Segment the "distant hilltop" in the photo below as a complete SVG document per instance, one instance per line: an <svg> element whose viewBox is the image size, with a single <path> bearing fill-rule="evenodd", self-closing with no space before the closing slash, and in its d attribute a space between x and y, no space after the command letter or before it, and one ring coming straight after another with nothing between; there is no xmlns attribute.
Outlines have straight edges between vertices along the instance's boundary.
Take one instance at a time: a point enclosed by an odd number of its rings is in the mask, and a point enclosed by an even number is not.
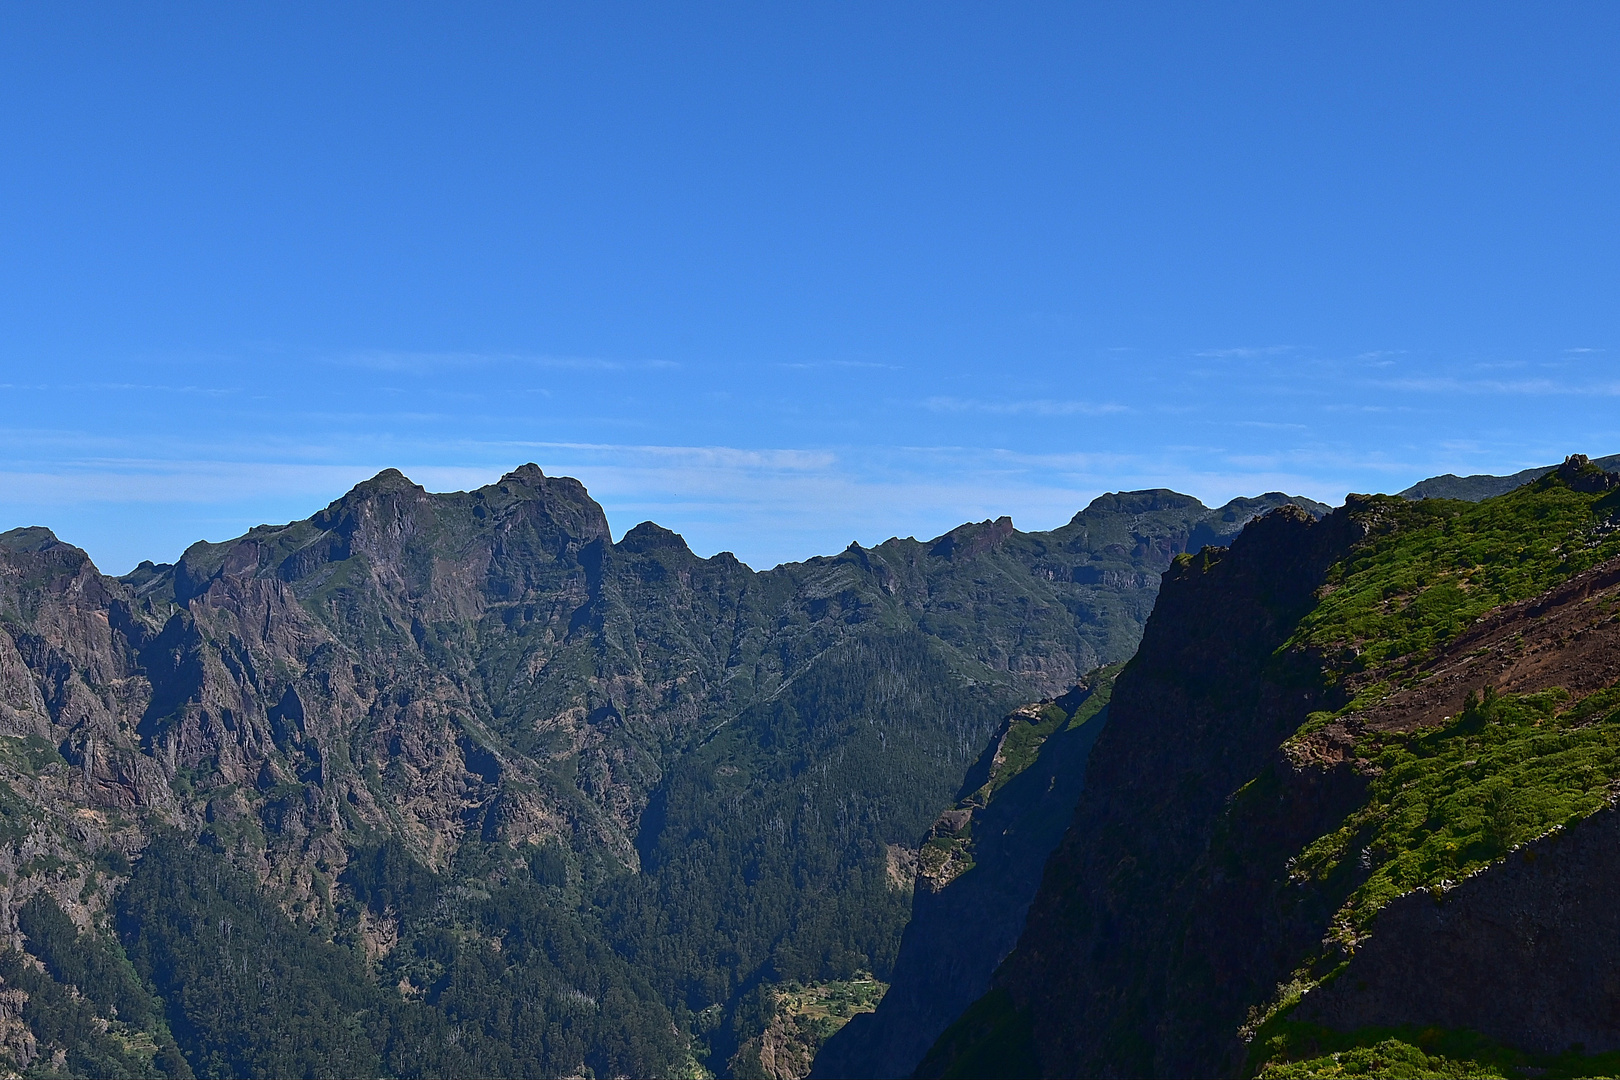
<svg viewBox="0 0 1620 1080"><path fill-rule="evenodd" d="M1401 497L1411 500L1427 498L1449 498L1476 502L1505 493L1553 472L1559 466L1550 465L1528 469L1506 476L1479 474L1462 477L1451 474L1445 474L1423 480L1398 493ZM1620 454L1593 460L1593 464L1607 471L1620 471Z"/></svg>

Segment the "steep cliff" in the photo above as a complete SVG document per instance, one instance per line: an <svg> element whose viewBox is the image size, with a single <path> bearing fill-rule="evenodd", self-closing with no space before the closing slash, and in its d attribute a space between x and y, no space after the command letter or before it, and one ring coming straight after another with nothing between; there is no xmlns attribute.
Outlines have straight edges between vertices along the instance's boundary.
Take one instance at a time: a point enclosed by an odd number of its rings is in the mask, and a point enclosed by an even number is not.
<svg viewBox="0 0 1620 1080"><path fill-rule="evenodd" d="M1600 852L1611 783L1620 780L1620 638L1612 607L1620 578L1620 478L1575 457L1541 480L1480 504L1358 496L1318 523L1284 509L1253 522L1229 549L1185 558L1168 575L1139 652L1120 676L1072 826L1051 859L1017 947L986 994L940 1037L918 1074L1178 1076L1340 1067L1313 1054L1389 1043L1393 1028L1484 1031L1503 1054L1526 1054L1617 1045L1612 990L1594 963L1571 962L1581 936L1606 934L1617 883ZM1577 995L1590 1001L1552 1020Z"/></svg>
<svg viewBox="0 0 1620 1080"><path fill-rule="evenodd" d="M1434 893L1424 889L1403 894L1379 912L1370 934L1341 975L1306 997L1289 1016L1294 1025L1319 1025L1342 1033L1366 1029L1467 1029L1534 1054L1555 1055L1573 1048L1595 1054L1620 1050L1620 1026L1614 1013L1620 1001L1620 906L1615 903L1620 871L1620 814L1611 806L1521 846L1499 864Z"/></svg>

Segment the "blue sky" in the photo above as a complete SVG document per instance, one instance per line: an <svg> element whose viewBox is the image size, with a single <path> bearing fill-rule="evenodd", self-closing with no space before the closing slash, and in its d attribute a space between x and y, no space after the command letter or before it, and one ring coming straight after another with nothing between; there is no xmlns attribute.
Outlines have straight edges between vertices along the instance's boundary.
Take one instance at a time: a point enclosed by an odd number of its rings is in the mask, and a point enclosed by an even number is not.
<svg viewBox="0 0 1620 1080"><path fill-rule="evenodd" d="M1022 528L1055 527L1102 490L1169 485L1211 501L1278 488L1337 503L1346 490L1395 490L1434 472L1508 472L1573 452L1620 452L1620 7L1613 5L989 4L32 4L0 7L0 527L47 523L113 573L263 523L304 517L365 476L392 465L436 491L477 485L526 460L585 480L619 533L647 517L683 532L701 554L728 548L757 567L1009 512Z"/></svg>

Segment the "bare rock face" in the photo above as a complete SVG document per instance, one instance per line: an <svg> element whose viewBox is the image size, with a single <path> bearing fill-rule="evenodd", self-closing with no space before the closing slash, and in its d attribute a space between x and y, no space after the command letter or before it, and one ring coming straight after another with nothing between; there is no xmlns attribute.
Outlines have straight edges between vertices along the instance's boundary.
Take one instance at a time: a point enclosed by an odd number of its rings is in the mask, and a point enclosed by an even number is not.
<svg viewBox="0 0 1620 1080"><path fill-rule="evenodd" d="M1409 1025L1468 1029L1531 1052L1554 1054L1574 1048L1592 1054L1620 1049L1620 812L1612 807L1519 849L1498 865L1436 895L1425 889L1402 896L1379 912L1370 937L1340 976L1304 998L1292 1018L1341 1030Z"/></svg>
<svg viewBox="0 0 1620 1080"><path fill-rule="evenodd" d="M257 861L300 907L316 905L345 860L343 836L356 828L398 832L433 865L441 862L469 829L525 839L578 832L633 858L626 836L636 801L618 794L567 809L533 777L537 758L511 747L477 665L480 639L543 622L519 662L537 673L567 637L567 619L590 604L590 574L579 552L607 540L606 519L576 481L548 479L530 466L475 494L432 497L390 469L306 522L256 529L234 542L195 545L172 567L145 565L123 581L99 575L84 553L40 529L17 530L0 540L0 733L11 737L18 768L5 779L52 827L34 830L18 851L25 864L33 843L82 870L103 838L128 851L139 850L143 828L161 822L207 831ZM78 906L71 887L63 889L70 911ZM28 892L27 874L11 888ZM48 767L59 753L68 768Z"/></svg>
<svg viewBox="0 0 1620 1080"><path fill-rule="evenodd" d="M26 1067L35 1059L37 1052L36 1039L22 1018L22 1010L28 999L28 994L23 990L12 988L0 990L0 1051L5 1051L19 1066Z"/></svg>

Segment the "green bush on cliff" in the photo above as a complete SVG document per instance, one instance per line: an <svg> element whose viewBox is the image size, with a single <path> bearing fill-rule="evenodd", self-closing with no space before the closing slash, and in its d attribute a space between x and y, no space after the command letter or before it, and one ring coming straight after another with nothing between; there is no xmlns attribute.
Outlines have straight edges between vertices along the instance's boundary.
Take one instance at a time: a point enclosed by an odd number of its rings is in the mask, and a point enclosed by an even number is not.
<svg viewBox="0 0 1620 1080"><path fill-rule="evenodd" d="M1267 1026L1264 1051L1270 1058L1255 1074L1259 1080L1304 1080L1308 1078L1369 1077L1410 1078L1514 1077L1533 1076L1552 1080L1620 1076L1620 1052L1588 1055L1576 1050L1546 1055L1528 1054L1471 1031L1435 1027L1365 1028L1347 1033L1312 1024L1276 1020Z"/></svg>
<svg viewBox="0 0 1620 1080"><path fill-rule="evenodd" d="M1338 885L1349 893L1333 932L1348 942L1389 899L1414 888L1443 885L1499 857L1514 845L1602 806L1609 782L1620 776L1620 692L1604 691L1571 704L1568 692L1554 688L1536 694L1472 699L1458 719L1443 728L1410 733L1376 732L1364 737L1356 752L1372 765L1367 801L1336 830L1307 847L1290 865L1293 878ZM1286 648L1307 648L1323 657L1326 678L1343 681L1353 693L1339 713L1313 713L1302 733L1371 704L1421 673L1428 658L1489 610L1534 596L1620 552L1620 492L1582 493L1555 474L1482 503L1373 497L1359 511L1371 531L1346 560L1329 571L1316 608L1305 617Z"/></svg>
<svg viewBox="0 0 1620 1080"><path fill-rule="evenodd" d="M1262 1080L1303 1080L1307 1078L1378 1077L1393 1080L1448 1080L1452 1078L1505 1077L1509 1074L1475 1061L1460 1061L1427 1054L1419 1048L1396 1039L1388 1039L1368 1047L1360 1047L1304 1061L1270 1065L1259 1074Z"/></svg>
<svg viewBox="0 0 1620 1080"><path fill-rule="evenodd" d="M1412 889L1455 880L1504 854L1510 847L1604 806L1611 781L1620 775L1620 700L1609 690L1562 709L1570 694L1553 688L1539 693L1474 699L1455 722L1444 728L1407 734L1386 733L1370 738L1363 748L1380 774L1371 781L1366 802L1337 830L1310 845L1295 861L1292 872L1300 878L1322 881L1353 874L1356 862L1371 875L1350 894L1338 929L1341 934L1354 933L1394 897Z"/></svg>
<svg viewBox="0 0 1620 1080"><path fill-rule="evenodd" d="M987 798L1034 763L1047 739L1057 731L1081 727L1097 715L1109 703L1115 678L1124 665L1113 663L1088 675L1093 689L1069 712L1059 703L1050 703L1042 706L1035 722L1015 725L1009 730L1001 752L1001 761L992 771L989 791L982 793Z"/></svg>
<svg viewBox="0 0 1620 1080"><path fill-rule="evenodd" d="M1329 572L1319 604L1302 622L1290 645L1311 648L1329 658L1330 675L1348 676L1427 655L1494 607L1531 597L1620 552L1620 534L1609 526L1620 509L1619 493L1599 495L1575 491L1553 476L1478 504L1440 500L1407 501L1391 497L1374 497L1362 511L1374 530L1349 558ZM1377 690L1367 686L1355 704L1365 704Z"/></svg>
<svg viewBox="0 0 1620 1080"><path fill-rule="evenodd" d="M1288 864L1293 881L1314 884L1338 909L1327 932L1351 954L1381 907L1414 888L1444 889L1526 842L1602 808L1620 771L1620 687L1577 696L1554 686L1531 694L1472 694L1459 715L1436 727L1404 732L1369 730L1354 749L1369 780L1364 801L1336 829L1303 849ZM1375 497L1359 510L1370 534L1330 573L1314 607L1284 649L1307 649L1322 659L1324 677L1343 691L1341 709L1311 714L1300 736L1378 703L1394 689L1420 681L1440 650L1491 610L1536 596L1620 553L1620 493L1581 492L1555 474L1478 505L1430 499L1416 504ZM1614 1062L1571 1055L1535 1061L1464 1033L1375 1031L1335 1033L1287 1021L1288 1008L1276 1009L1256 1034L1255 1059L1265 1077L1380 1075L1403 1076L1517 1075L1528 1066L1541 1075L1614 1075ZM1304 959L1296 977L1309 983L1342 970L1343 953Z"/></svg>

